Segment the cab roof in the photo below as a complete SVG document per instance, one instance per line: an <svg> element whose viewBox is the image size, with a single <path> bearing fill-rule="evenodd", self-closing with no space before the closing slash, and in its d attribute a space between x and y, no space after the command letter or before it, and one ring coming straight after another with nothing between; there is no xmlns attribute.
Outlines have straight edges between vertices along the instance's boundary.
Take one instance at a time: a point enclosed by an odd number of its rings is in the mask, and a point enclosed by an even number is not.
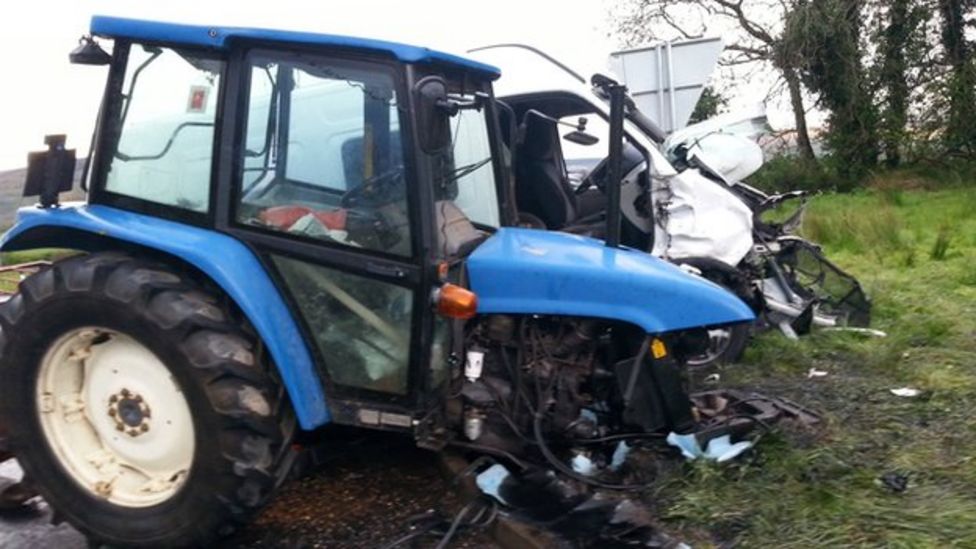
<svg viewBox="0 0 976 549"><path fill-rule="evenodd" d="M228 49L235 39L262 41L287 42L296 44L365 50L388 54L405 63L431 63L444 64L483 75L494 80L500 76L500 70L493 66L462 57L426 48L385 41L337 35L267 29L192 25L130 19L95 15L92 19L90 30L93 35L109 38L119 38L212 48L222 50Z"/></svg>

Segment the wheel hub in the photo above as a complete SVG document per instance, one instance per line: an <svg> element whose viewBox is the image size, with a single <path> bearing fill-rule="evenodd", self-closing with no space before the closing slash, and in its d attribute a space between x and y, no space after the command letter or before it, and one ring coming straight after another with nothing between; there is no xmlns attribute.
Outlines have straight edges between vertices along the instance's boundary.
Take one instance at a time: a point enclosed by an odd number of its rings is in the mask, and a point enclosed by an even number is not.
<svg viewBox="0 0 976 549"><path fill-rule="evenodd" d="M131 437L136 437L149 431L150 427L151 409L142 396L123 387L118 393L110 395L108 402L108 414L115 423L116 430L123 432Z"/></svg>

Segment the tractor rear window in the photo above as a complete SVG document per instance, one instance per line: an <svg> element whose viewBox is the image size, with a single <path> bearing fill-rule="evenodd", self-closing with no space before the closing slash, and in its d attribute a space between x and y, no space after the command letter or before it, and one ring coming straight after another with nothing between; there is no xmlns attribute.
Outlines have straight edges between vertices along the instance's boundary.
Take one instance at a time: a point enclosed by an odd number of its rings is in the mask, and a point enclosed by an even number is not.
<svg viewBox="0 0 976 549"><path fill-rule="evenodd" d="M104 189L111 192L153 202L200 212L208 211L217 97L223 66L222 61L172 49L135 45L130 48L123 88L124 97L119 109L114 133L116 137Z"/></svg>
<svg viewBox="0 0 976 549"><path fill-rule="evenodd" d="M400 133L399 111L393 76L379 65L337 63L312 57L279 58L259 55L252 57L243 162L237 218L239 223L298 236L405 256L412 252L408 215L406 182Z"/></svg>

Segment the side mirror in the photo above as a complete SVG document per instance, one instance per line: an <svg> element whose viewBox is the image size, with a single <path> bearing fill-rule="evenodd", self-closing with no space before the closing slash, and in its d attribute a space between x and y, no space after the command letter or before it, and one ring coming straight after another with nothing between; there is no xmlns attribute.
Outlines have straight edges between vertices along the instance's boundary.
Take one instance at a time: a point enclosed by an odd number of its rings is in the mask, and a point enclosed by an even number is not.
<svg viewBox="0 0 976 549"><path fill-rule="evenodd" d="M422 150L429 154L440 153L450 146L451 140L450 118L444 107L448 100L447 86L444 80L437 76L429 76L418 81L414 88L416 102L419 143Z"/></svg>
<svg viewBox="0 0 976 549"><path fill-rule="evenodd" d="M587 118L581 116L578 120L575 130L564 135L563 138L570 142L585 146L591 146L596 144L599 142L599 138L586 132L586 126L588 122ZM568 125L561 121L560 121L559 124Z"/></svg>
<svg viewBox="0 0 976 549"><path fill-rule="evenodd" d="M70 191L73 183L76 161L75 150L65 150L66 135L47 135L44 142L48 147L47 151L29 153L25 187L22 196L40 196L40 207L47 208L58 206L58 193Z"/></svg>
<svg viewBox="0 0 976 549"><path fill-rule="evenodd" d="M563 138L570 142L585 146L591 146L596 144L599 142L599 138L582 130L575 130L563 135Z"/></svg>
<svg viewBox="0 0 976 549"><path fill-rule="evenodd" d="M111 56L98 45L91 36L83 36L79 41L79 46L69 53L69 59L72 64L91 65L101 66L110 64L111 60Z"/></svg>

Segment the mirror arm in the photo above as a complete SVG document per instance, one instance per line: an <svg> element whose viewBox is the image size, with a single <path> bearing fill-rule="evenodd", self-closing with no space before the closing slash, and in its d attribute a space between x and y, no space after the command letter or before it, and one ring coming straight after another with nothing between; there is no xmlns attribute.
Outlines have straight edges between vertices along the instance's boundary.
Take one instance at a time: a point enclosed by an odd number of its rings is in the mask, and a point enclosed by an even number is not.
<svg viewBox="0 0 976 549"><path fill-rule="evenodd" d="M483 92L474 92L474 100L461 100L449 97L443 99L439 99L436 104L438 108L452 117L456 115L463 110L481 110L487 102L491 99L490 95Z"/></svg>
<svg viewBox="0 0 976 549"><path fill-rule="evenodd" d="M535 109L529 109L523 117L523 124L530 114L531 114L557 125L561 125L572 128L578 131L585 131L586 127L585 118L581 117L577 123L566 122L543 113Z"/></svg>

